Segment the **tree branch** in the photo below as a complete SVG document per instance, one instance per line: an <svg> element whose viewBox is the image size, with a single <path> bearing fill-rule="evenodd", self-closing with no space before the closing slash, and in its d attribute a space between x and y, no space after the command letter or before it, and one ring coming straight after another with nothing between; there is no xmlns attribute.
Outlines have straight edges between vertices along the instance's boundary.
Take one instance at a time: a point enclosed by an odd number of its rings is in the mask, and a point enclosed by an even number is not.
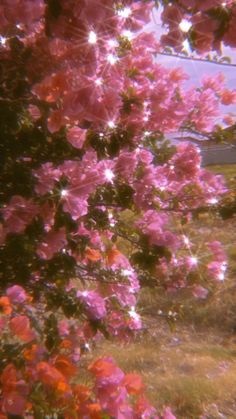
<svg viewBox="0 0 236 419"><path fill-rule="evenodd" d="M201 62L218 65L222 66L235 67L236 67L236 64L226 62L212 61L208 59L201 58L188 56L183 55L175 53L161 52L156 52L155 55L159 55L171 57L177 58L190 61L196 61Z"/></svg>

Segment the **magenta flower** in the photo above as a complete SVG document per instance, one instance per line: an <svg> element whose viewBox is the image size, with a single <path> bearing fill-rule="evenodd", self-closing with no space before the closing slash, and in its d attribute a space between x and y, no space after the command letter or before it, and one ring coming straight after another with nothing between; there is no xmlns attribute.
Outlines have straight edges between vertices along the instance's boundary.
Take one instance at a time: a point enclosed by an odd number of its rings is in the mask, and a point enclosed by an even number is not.
<svg viewBox="0 0 236 419"><path fill-rule="evenodd" d="M27 295L25 291L21 286L15 285L7 289L6 293L9 299L12 304L16 304L25 302L27 299Z"/></svg>
<svg viewBox="0 0 236 419"><path fill-rule="evenodd" d="M194 285L192 289L192 293L194 297L202 299L205 299L207 296L209 292L207 289L199 285Z"/></svg>
<svg viewBox="0 0 236 419"><path fill-rule="evenodd" d="M83 185L80 186L74 190L62 190L63 209L70 214L73 220L77 220L84 215L86 215L88 206L86 197L80 197L80 191L82 194Z"/></svg>
<svg viewBox="0 0 236 419"><path fill-rule="evenodd" d="M82 129L78 127L73 127L69 129L67 133L67 138L70 143L76 148L82 148L86 138L86 130Z"/></svg>
<svg viewBox="0 0 236 419"><path fill-rule="evenodd" d="M208 243L208 247L211 251L216 262L222 262L226 261L227 257L222 245L221 242L217 241L213 241Z"/></svg>
<svg viewBox="0 0 236 419"><path fill-rule="evenodd" d="M20 415L24 414L27 402L26 398L18 393L17 391L12 391L3 395L3 404L2 408L5 413L13 415Z"/></svg>
<svg viewBox="0 0 236 419"><path fill-rule="evenodd" d="M35 187L35 191L40 195L43 195L49 192L54 188L55 184L55 182L59 180L61 173L60 169L54 167L52 163L50 162L49 162L42 165L37 169L33 171L34 176L37 178L37 183Z"/></svg>
<svg viewBox="0 0 236 419"><path fill-rule="evenodd" d="M213 261L207 264L208 272L209 276L214 280L218 282L224 281L225 276L225 272L227 268L227 264L228 263L224 262Z"/></svg>
<svg viewBox="0 0 236 419"><path fill-rule="evenodd" d="M171 407L166 407L163 413L163 419L176 419L176 418L173 414L170 408Z"/></svg>
<svg viewBox="0 0 236 419"><path fill-rule="evenodd" d="M67 243L66 234L65 228L63 226L60 230L56 231L51 230L50 232L45 235L44 240L44 241L39 244L37 249L37 253L40 258L44 259L49 260L53 257L55 253L59 252Z"/></svg>
<svg viewBox="0 0 236 419"><path fill-rule="evenodd" d="M87 311L89 317L95 320L99 320L105 317L106 315L106 307L104 299L95 291L78 291L77 294L78 299L85 304Z"/></svg>
<svg viewBox="0 0 236 419"><path fill-rule="evenodd" d="M33 219L38 213L38 206L31 201L33 200L27 200L19 195L14 195L11 199L9 204L4 208L2 210L3 217L6 224L6 233L22 233L25 229L25 228Z"/></svg>
<svg viewBox="0 0 236 419"><path fill-rule="evenodd" d="M115 172L125 179L129 181L133 178L134 172L137 166L137 156L135 153L127 152L122 152L124 153L120 154L117 160L115 167Z"/></svg>

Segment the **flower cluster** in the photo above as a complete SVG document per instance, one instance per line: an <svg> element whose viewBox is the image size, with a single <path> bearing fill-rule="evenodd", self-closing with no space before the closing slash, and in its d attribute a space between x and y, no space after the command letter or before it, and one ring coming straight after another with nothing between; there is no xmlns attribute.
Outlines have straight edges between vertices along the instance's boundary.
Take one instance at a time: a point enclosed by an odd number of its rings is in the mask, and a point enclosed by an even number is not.
<svg viewBox="0 0 236 419"><path fill-rule="evenodd" d="M235 47L236 43L236 38L234 28L236 16L235 2L231 0L222 1L220 0L211 0L203 2L199 0L182 0L175 2L170 3L162 2L164 9L162 15L162 20L168 29L167 33L163 35L161 40L163 44L173 47L177 51L183 51L186 40L194 51L200 54L204 54L212 50L220 51L223 42L226 46Z"/></svg>
<svg viewBox="0 0 236 419"><path fill-rule="evenodd" d="M65 417L101 418L105 415L120 418L151 418L157 415L144 396L142 380L134 374L124 374L109 357L94 362L89 369L95 383L89 387L79 384L80 357L103 336L128 340L142 328L141 318L135 307L141 279L155 282L157 277L167 290L189 287L196 297L205 298L208 286L222 280L226 267L226 260L218 242L207 244L213 259L204 261L207 283L203 285L198 274L189 284L189 276L196 271L197 262L190 245L174 227L176 219L187 222L198 208L214 206L226 190L222 179L201 168L201 159L197 148L189 143L165 148L165 134L188 126L201 131L211 131L221 103L227 106L235 101L235 93L226 88L221 76L203 79L201 87L185 90L186 75L179 69L166 69L153 58L159 46L153 34L141 30L149 21L153 3L127 0L120 4L106 0L17 1L4 0L0 6L1 94L0 106L2 175L0 239L1 267L0 367L2 390L0 397L1 416L31 414L43 416L63 413ZM173 7L189 9L188 2L179 2L179 6L171 6L163 12L163 21L171 24ZM163 414L164 419L175 418L168 407Z"/></svg>
<svg viewBox="0 0 236 419"><path fill-rule="evenodd" d="M59 345L56 353L51 353L41 340L42 332L41 323L37 324L37 317L39 313L35 309L34 303L21 286L16 285L7 289L6 296L0 297L0 305L4 313L1 319L1 333L5 334L8 328L12 341L8 348L12 347L15 339L20 350L14 363L7 359L10 355L6 353L5 364L0 376L2 388L1 407L2 417L9 415L21 415L30 414L33 406L35 408L40 401L36 399L40 388L41 402L46 403L49 409L63 409L65 418L70 418L76 415L85 418L102 418L104 414L114 417L126 418L153 417L158 418L156 411L148 402L144 395L144 385L140 377L134 373L125 374L115 363L111 358L101 358L92 363L88 369L94 379L94 383L89 386L74 383L77 376L77 368L80 358L78 351L79 339L82 339L82 331L76 330L72 333L72 326L61 321L59 327ZM167 408L163 418L169 418L168 412Z"/></svg>

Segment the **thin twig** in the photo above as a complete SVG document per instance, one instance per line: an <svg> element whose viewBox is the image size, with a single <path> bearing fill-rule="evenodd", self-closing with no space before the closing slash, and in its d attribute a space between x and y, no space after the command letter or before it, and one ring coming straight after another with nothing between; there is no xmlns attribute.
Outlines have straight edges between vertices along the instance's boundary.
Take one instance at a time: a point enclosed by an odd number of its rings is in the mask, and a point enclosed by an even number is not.
<svg viewBox="0 0 236 419"><path fill-rule="evenodd" d="M155 55L160 55L165 56L182 59L190 61L196 61L201 62L218 65L222 66L235 67L236 67L236 64L225 62L212 61L208 59L194 57L188 56L183 55L175 53L159 52L155 52Z"/></svg>

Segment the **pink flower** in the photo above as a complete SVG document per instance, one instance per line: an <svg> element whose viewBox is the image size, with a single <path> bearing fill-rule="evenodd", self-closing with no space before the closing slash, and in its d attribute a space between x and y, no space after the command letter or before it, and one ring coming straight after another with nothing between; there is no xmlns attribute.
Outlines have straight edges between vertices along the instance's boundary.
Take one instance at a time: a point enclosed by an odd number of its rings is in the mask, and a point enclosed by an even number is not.
<svg viewBox="0 0 236 419"><path fill-rule="evenodd" d="M42 115L41 114L40 110L37 106L33 105L29 105L28 110L33 120L36 121L41 118Z"/></svg>
<svg viewBox="0 0 236 419"><path fill-rule="evenodd" d="M3 1L3 5L4 9L3 16L7 19L3 19L2 23L4 22L9 31L9 25L12 24L14 28L20 21L22 25L25 25L28 30L33 29L37 22L43 17L45 10L45 5L43 0L35 0L33 3L29 0L10 0L12 1L6 0L8 1Z"/></svg>
<svg viewBox="0 0 236 419"><path fill-rule="evenodd" d="M115 386L114 388L109 385L99 385L97 388L97 396L100 403L103 409L112 417L122 419L133 419L133 412L131 408L128 403L128 394L126 388L123 386Z"/></svg>
<svg viewBox="0 0 236 419"><path fill-rule="evenodd" d="M67 320L63 319L65 320L61 320L58 324L58 328L60 336L68 336L70 332L69 328L69 324Z"/></svg>
<svg viewBox="0 0 236 419"><path fill-rule="evenodd" d="M236 44L235 26L236 24L236 8L234 5L231 10L231 17L226 31L223 37L223 40L225 44L235 48Z"/></svg>
<svg viewBox="0 0 236 419"><path fill-rule="evenodd" d="M164 410L163 415L163 419L176 419L176 418L173 414L170 408L171 407L166 407Z"/></svg>
<svg viewBox="0 0 236 419"><path fill-rule="evenodd" d="M192 18L192 22L194 26L194 30L198 32L200 33L198 34L208 34L213 32L217 30L219 25L219 24L218 20L216 20L208 16L207 14L203 13L199 12L201 13L196 13Z"/></svg>
<svg viewBox="0 0 236 419"><path fill-rule="evenodd" d="M98 387L113 386L118 386L123 380L125 376L121 369L117 367L115 363L111 357L102 357L104 358L100 358L93 363L89 368L90 372L95 375L96 379L96 386Z"/></svg>
<svg viewBox="0 0 236 419"><path fill-rule="evenodd" d="M39 244L37 249L37 253L40 258L44 259L49 260L53 257L55 253L59 252L67 243L66 235L66 231L64 227L63 227L57 231L53 231L53 230L47 233L44 237L44 241Z"/></svg>
<svg viewBox="0 0 236 419"><path fill-rule="evenodd" d="M149 241L151 245L164 246L171 247L169 248L176 249L179 247L180 243L176 235L170 231L164 230L164 225L168 222L168 218L166 214L161 214L153 210L147 210L144 214L142 219L137 222L137 226L143 230L141 231L149 237Z"/></svg>
<svg viewBox="0 0 236 419"><path fill-rule="evenodd" d="M182 31L177 27L174 27L176 28L170 30L168 33L161 36L161 42L163 45L167 45L172 47L176 49L176 51L181 51L183 48L183 44L185 37Z"/></svg>
<svg viewBox="0 0 236 419"><path fill-rule="evenodd" d="M115 24L114 14L112 13L112 9L110 8L110 4L108 0L98 1L93 0L89 0L89 1L84 2L82 9L80 12L80 16L83 22L84 20L88 26L92 25L96 25L95 27L101 27L105 26L107 30L112 29L112 23ZM76 6L79 10L81 6L80 7ZM108 20L109 24L106 24ZM111 29L110 28L111 25Z"/></svg>
<svg viewBox="0 0 236 419"><path fill-rule="evenodd" d="M15 285L7 289L6 293L12 304L16 304L20 303L21 304L27 300L27 295L25 291L21 286Z"/></svg>
<svg viewBox="0 0 236 419"><path fill-rule="evenodd" d="M166 7L163 12L161 16L162 21L166 24L170 25L171 26L180 23L182 19L183 15L182 9L176 5L170 4L169 7Z"/></svg>
<svg viewBox="0 0 236 419"><path fill-rule="evenodd" d="M230 126L234 124L235 123L235 119L231 113L228 113L230 114L224 116L223 121L225 124Z"/></svg>
<svg viewBox="0 0 236 419"><path fill-rule="evenodd" d="M212 46L214 39L214 32L218 29L219 25L218 21L202 13L196 13L192 18L193 27L194 33L194 46L197 52L200 54L204 53L208 51L212 48Z"/></svg>
<svg viewBox="0 0 236 419"><path fill-rule="evenodd" d="M40 215L43 220L44 226L45 231L50 231L54 224L55 218L55 214L56 212L55 207L52 203L52 206L47 200L40 208Z"/></svg>
<svg viewBox="0 0 236 419"><path fill-rule="evenodd" d="M65 74L61 72L57 72L50 76L46 77L43 81L39 83L34 86L33 91L38 97L40 99L49 102L49 103L57 101L67 88L67 83L66 76Z"/></svg>
<svg viewBox="0 0 236 419"><path fill-rule="evenodd" d="M196 269L197 265L198 265L198 261L196 257L192 256L187 256L185 259L185 265L187 269L187 270L191 271L190 270Z"/></svg>
<svg viewBox="0 0 236 419"><path fill-rule="evenodd" d="M61 173L60 169L54 167L52 163L48 162L43 164L37 169L33 170L33 173L37 180L37 183L35 187L35 190L40 196L49 192L54 188L55 182L59 180Z"/></svg>
<svg viewBox="0 0 236 419"><path fill-rule="evenodd" d="M31 200L27 200L21 196L14 195L11 199L9 204L4 208L2 210L3 217L6 224L6 229L8 233L20 233L24 231L26 226L31 223L31 222L38 212L38 208L36 204L34 204Z"/></svg>
<svg viewBox="0 0 236 419"><path fill-rule="evenodd" d="M123 419L133 419L134 417L132 408L128 405L128 393L125 387L124 380L125 376L122 370L116 366L112 358L108 357L104 357L99 359L92 364L89 368L90 372L96 376L95 388L94 388L97 397L104 411L113 417Z"/></svg>
<svg viewBox="0 0 236 419"><path fill-rule="evenodd" d="M232 91L227 89L224 89L221 93L221 103L224 105L228 105L235 104L236 102L236 91Z"/></svg>
<svg viewBox="0 0 236 419"><path fill-rule="evenodd" d="M12 391L3 395L3 404L2 408L4 412L10 415L18 415L22 416L24 413L26 408L27 402L26 398L22 396L17 392L16 391Z"/></svg>
<svg viewBox="0 0 236 419"><path fill-rule="evenodd" d="M147 165L151 164L153 160L153 156L152 153L147 150L143 149L139 149L138 153L138 157L141 162L146 164Z"/></svg>
<svg viewBox="0 0 236 419"><path fill-rule="evenodd" d="M191 119L193 123L195 123L196 128L200 131L210 131L213 127L215 123L215 119L219 114L219 103L216 97L214 92L209 88L202 91L197 94L192 96L192 108L190 114Z"/></svg>
<svg viewBox="0 0 236 419"><path fill-rule="evenodd" d="M159 419L158 415L157 417L156 414L156 409L152 406L151 405L144 395L141 395L137 400L135 407L136 415L137 413L138 418L149 419L153 417L155 419Z"/></svg>
<svg viewBox="0 0 236 419"><path fill-rule="evenodd" d="M62 197L63 203L63 210L71 215L72 219L76 220L83 216L87 214L88 203L86 198L80 196L79 192L82 192L83 187L82 183L78 188L73 189L65 192L67 193ZM89 187L89 185L86 186Z"/></svg>
<svg viewBox="0 0 236 419"><path fill-rule="evenodd" d="M215 241L210 242L207 244L209 249L210 249L213 255L214 259L218 262L225 262L227 258L226 254L221 242L215 240Z"/></svg>
<svg viewBox="0 0 236 419"><path fill-rule="evenodd" d="M224 73L218 73L217 75L213 77L209 76L204 76L202 80L202 84L204 89L211 89L218 94L220 93L224 86L225 78L223 74Z"/></svg>
<svg viewBox="0 0 236 419"><path fill-rule="evenodd" d="M194 285L192 289L192 293L194 297L202 299L205 299L207 296L209 291L205 288L199 285Z"/></svg>
<svg viewBox="0 0 236 419"><path fill-rule="evenodd" d="M137 166L137 156L132 152L122 152L119 156L116 163L115 168L115 172L128 181L132 179L135 170Z"/></svg>
<svg viewBox="0 0 236 419"><path fill-rule="evenodd" d="M128 311L129 317L128 321L127 319L127 324L130 330L136 331L141 329L142 327L142 323L140 315L133 309L133 306L129 312Z"/></svg>
<svg viewBox="0 0 236 419"><path fill-rule="evenodd" d="M84 143L86 139L86 130L82 129L78 127L73 127L69 129L67 133L67 138L70 143L76 148L82 148Z"/></svg>
<svg viewBox="0 0 236 419"><path fill-rule="evenodd" d="M208 273L212 279L218 282L220 282L224 281L225 276L225 272L227 268L227 264L226 262L222 262L214 261L207 264L208 272Z"/></svg>
<svg viewBox="0 0 236 419"><path fill-rule="evenodd" d="M131 286L120 284L115 284L110 286L110 291L111 295L114 295L115 297L119 302L122 306L135 306L136 302L136 298L134 294L134 290Z"/></svg>
<svg viewBox="0 0 236 419"><path fill-rule="evenodd" d="M29 387L25 381L20 378L19 373L12 364L8 364L4 369L1 376L2 392L2 402L1 406L4 413L14 415L24 415L24 410L25 412L27 402L26 397L29 392Z"/></svg>
<svg viewBox="0 0 236 419"><path fill-rule="evenodd" d="M54 110L56 111L52 111L49 116L47 125L48 129L52 134L60 130L65 124L65 119L63 115L61 110Z"/></svg>
<svg viewBox="0 0 236 419"><path fill-rule="evenodd" d="M27 343L32 341L35 337L35 333L31 328L30 322L28 317L26 316L21 315L21 316L14 317L10 320L9 325L10 329L13 334L14 335L22 341Z"/></svg>
<svg viewBox="0 0 236 419"><path fill-rule="evenodd" d="M180 81L188 80L189 78L189 76L185 73L181 67L177 67L170 70L169 75L171 81L174 82L178 83Z"/></svg>
<svg viewBox="0 0 236 419"><path fill-rule="evenodd" d="M95 291L78 291L76 295L80 301L84 303L88 314L92 319L99 320L105 317L106 315L106 307L104 299Z"/></svg>
<svg viewBox="0 0 236 419"><path fill-rule="evenodd" d="M211 203L211 199L216 199L215 203L217 203L217 196L227 192L227 190L223 177L220 175L215 175L208 170L202 169L201 170L199 174L199 179L202 185L203 191L204 191L205 199L207 199L209 204Z"/></svg>
<svg viewBox="0 0 236 419"><path fill-rule="evenodd" d="M184 180L186 178L193 178L198 174L201 162L201 157L198 151L197 147L190 143L186 142L178 145L177 148L177 152L169 162L170 164L174 166L174 176L176 176L177 180L180 181Z"/></svg>
<svg viewBox="0 0 236 419"><path fill-rule="evenodd" d="M64 98L64 114L72 120L82 120L82 119L84 115L84 110L83 106L80 101L80 96L79 92L74 92L72 91L67 94Z"/></svg>
<svg viewBox="0 0 236 419"><path fill-rule="evenodd" d="M151 2L147 4L143 4L142 2L138 1L133 3L132 4L132 13L131 15L133 19L141 23L139 24L148 23L150 20L150 15L152 11L153 6L153 2Z"/></svg>

